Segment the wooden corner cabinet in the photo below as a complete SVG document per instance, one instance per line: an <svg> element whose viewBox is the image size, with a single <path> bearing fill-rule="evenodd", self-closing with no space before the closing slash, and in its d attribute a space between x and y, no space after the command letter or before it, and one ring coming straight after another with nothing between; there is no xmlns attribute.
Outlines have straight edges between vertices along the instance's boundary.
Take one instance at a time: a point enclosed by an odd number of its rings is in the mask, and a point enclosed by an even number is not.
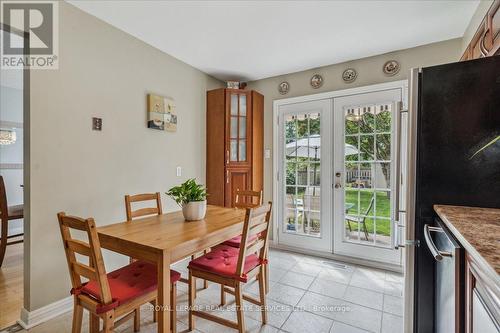
<svg viewBox="0 0 500 333"><path fill-rule="evenodd" d="M488 11L471 41L461 57L461 61L469 60L496 55L500 55L500 0L495 0Z"/></svg>
<svg viewBox="0 0 500 333"><path fill-rule="evenodd" d="M213 90L207 92L207 121L206 140L207 144L206 153L206 182L208 195L207 200L209 204L228 207L233 207L236 189L263 191L263 119L264 97L259 92L237 89L226 89L222 88Z"/></svg>

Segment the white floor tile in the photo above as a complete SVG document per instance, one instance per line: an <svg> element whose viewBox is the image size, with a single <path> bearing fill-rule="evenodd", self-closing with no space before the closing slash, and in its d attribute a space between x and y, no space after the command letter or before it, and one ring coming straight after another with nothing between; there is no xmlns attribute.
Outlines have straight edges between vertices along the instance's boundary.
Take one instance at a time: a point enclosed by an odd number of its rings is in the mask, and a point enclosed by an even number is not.
<svg viewBox="0 0 500 333"><path fill-rule="evenodd" d="M347 289L343 298L344 299L350 302L368 307L379 310L382 310L383 306L383 294L381 293L368 290L352 286L349 286Z"/></svg>
<svg viewBox="0 0 500 333"><path fill-rule="evenodd" d="M401 316L403 316L404 312L404 305L403 298L401 297L388 295L384 295L384 300L383 311L386 312L396 315Z"/></svg>
<svg viewBox="0 0 500 333"><path fill-rule="evenodd" d="M348 302L344 300L324 296L309 292L304 295L298 306L306 310L332 319L338 321L373 332L379 332L381 326L382 312L380 311L369 308Z"/></svg>
<svg viewBox="0 0 500 333"><path fill-rule="evenodd" d="M282 329L288 332L293 333L315 332L316 333L328 333L333 323L333 320L322 317L308 312L302 311L293 312L283 326Z"/></svg>
<svg viewBox="0 0 500 333"><path fill-rule="evenodd" d="M382 324L382 332L385 333L403 333L403 317L393 315L388 313L384 313L383 315Z"/></svg>
<svg viewBox="0 0 500 333"><path fill-rule="evenodd" d="M287 285L306 290L310 287L311 283L314 281L314 277L308 275L297 273L290 271L289 270L279 281L279 283Z"/></svg>
<svg viewBox="0 0 500 333"><path fill-rule="evenodd" d="M319 273L318 278L320 278L324 280L329 280L334 281L339 283L348 284L350 281L352 277L354 270L353 268L344 269L326 268Z"/></svg>
<svg viewBox="0 0 500 333"><path fill-rule="evenodd" d="M301 262L299 261L290 269L292 272L299 273L312 276L315 277L319 274L322 269L322 267L318 265L307 263Z"/></svg>
<svg viewBox="0 0 500 333"><path fill-rule="evenodd" d="M301 289L277 283L270 290L268 294L268 298L284 304L295 306L299 302L303 295L304 295L305 291Z"/></svg>
<svg viewBox="0 0 500 333"><path fill-rule="evenodd" d="M336 298L341 298L344 296L347 286L346 284L339 283L334 281L328 280L323 279L318 277L314 281L308 291L311 291L323 295Z"/></svg>
<svg viewBox="0 0 500 333"><path fill-rule="evenodd" d="M369 332L356 327L351 326L340 322L334 322L331 330L330 333L369 333Z"/></svg>

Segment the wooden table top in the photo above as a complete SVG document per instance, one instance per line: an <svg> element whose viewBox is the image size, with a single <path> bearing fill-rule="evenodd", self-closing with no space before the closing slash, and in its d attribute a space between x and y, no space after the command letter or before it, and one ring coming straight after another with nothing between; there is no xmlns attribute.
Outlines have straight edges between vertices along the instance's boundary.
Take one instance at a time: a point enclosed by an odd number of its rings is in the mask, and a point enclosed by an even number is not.
<svg viewBox="0 0 500 333"><path fill-rule="evenodd" d="M129 247L136 249L141 249L146 252L162 253L166 251L171 253L171 260L181 259L193 251L193 249L206 248L213 246L242 233L245 215L245 210L208 205L205 219L198 221L185 221L181 211L134 220L133 222L123 222L99 227L97 231L103 247L110 249L122 249L122 254Z"/></svg>

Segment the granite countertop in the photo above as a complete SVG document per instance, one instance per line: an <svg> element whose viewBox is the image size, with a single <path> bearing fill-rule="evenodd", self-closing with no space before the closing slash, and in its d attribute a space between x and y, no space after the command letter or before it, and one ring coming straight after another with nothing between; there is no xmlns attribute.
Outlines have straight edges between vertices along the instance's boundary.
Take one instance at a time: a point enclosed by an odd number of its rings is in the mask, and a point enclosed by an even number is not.
<svg viewBox="0 0 500 333"><path fill-rule="evenodd" d="M458 240L468 253L475 256L479 255L497 274L500 274L500 209L471 207L440 205L434 205L434 209L438 215Z"/></svg>

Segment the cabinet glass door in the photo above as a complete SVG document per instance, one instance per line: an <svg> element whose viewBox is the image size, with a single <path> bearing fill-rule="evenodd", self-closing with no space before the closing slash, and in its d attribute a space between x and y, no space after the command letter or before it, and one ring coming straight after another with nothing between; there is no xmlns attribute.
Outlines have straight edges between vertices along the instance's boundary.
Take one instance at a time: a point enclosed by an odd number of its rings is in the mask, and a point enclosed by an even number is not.
<svg viewBox="0 0 500 333"><path fill-rule="evenodd" d="M238 94L234 93L230 95L230 128L229 158L230 162L247 162L247 123L248 119L247 114L247 98L246 94Z"/></svg>

